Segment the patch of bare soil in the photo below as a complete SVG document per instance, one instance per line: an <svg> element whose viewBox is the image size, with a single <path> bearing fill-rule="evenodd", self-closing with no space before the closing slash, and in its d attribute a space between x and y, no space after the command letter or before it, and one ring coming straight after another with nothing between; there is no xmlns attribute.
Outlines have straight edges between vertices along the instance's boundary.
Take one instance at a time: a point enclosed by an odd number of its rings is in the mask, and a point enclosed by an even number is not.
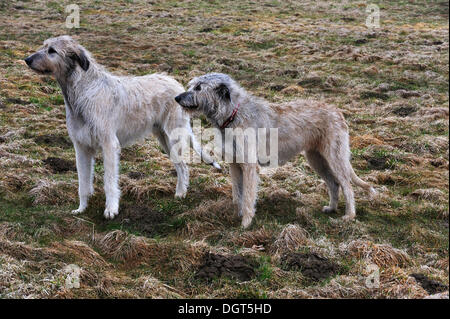
<svg viewBox="0 0 450 319"><path fill-rule="evenodd" d="M34 140L37 144L44 145L60 147L65 149L69 148L73 145L72 144L69 139L61 135L49 134L45 134L47 135L41 135L34 138Z"/></svg>
<svg viewBox="0 0 450 319"><path fill-rule="evenodd" d="M153 210L147 206L143 205L136 205L126 204L121 207L120 213L114 220L125 226L146 236L151 237L164 232L167 227L167 219L169 216L165 213Z"/></svg>
<svg viewBox="0 0 450 319"><path fill-rule="evenodd" d="M369 168L375 170L384 170L388 168L389 168L388 158L385 156L381 157L371 157L367 158L367 161L369 165Z"/></svg>
<svg viewBox="0 0 450 319"><path fill-rule="evenodd" d="M141 172L134 171L130 171L128 174L128 177L132 179L139 180L144 178L145 176L145 174Z"/></svg>
<svg viewBox="0 0 450 319"><path fill-rule="evenodd" d="M340 270L340 266L332 262L326 258L319 256L313 253L291 253L284 255L281 259L282 267L286 270L294 270L301 271L302 274L313 282L320 281L338 273Z"/></svg>
<svg viewBox="0 0 450 319"><path fill-rule="evenodd" d="M414 278L415 278L417 282L421 285L423 289L427 291L430 295L446 291L448 288L447 286L440 282L430 279L426 276L422 274L416 273L409 275Z"/></svg>
<svg viewBox="0 0 450 319"><path fill-rule="evenodd" d="M198 269L196 276L198 279L209 280L222 277L226 277L242 281L247 281L251 279L255 276L254 263L248 258L238 255L227 256L209 253L207 253L204 258L204 262Z"/></svg>
<svg viewBox="0 0 450 319"><path fill-rule="evenodd" d="M417 111L417 108L412 106L400 106L396 108L391 112L399 116L404 117L408 116Z"/></svg>
<svg viewBox="0 0 450 319"><path fill-rule="evenodd" d="M49 167L56 173L61 173L69 171L76 171L76 167L74 162L60 158L52 157L48 157L47 159L43 160L44 164L45 164Z"/></svg>

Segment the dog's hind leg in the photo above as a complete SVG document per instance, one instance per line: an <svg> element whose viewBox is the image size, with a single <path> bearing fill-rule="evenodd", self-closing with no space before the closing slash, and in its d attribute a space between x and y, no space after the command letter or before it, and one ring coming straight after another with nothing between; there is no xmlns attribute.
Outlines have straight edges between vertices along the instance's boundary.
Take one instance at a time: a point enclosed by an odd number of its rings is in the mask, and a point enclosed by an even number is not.
<svg viewBox="0 0 450 319"><path fill-rule="evenodd" d="M94 156L95 152L90 148L75 142L74 144L76 155L76 162L78 177L78 181L79 185L78 189L79 197L79 208L71 212L75 214L82 213L86 209L88 202L88 198L92 195L94 191L93 184L93 180Z"/></svg>
<svg viewBox="0 0 450 319"><path fill-rule="evenodd" d="M171 156L171 152L177 150L171 150L175 143L179 143L180 141L174 140L170 140L169 136L165 132L161 130L156 130L152 133L157 137L159 141L161 146L174 163L175 169L177 173L177 182L175 196L177 198L183 198L186 196L187 190L189 183L189 171L187 165L180 159L175 156Z"/></svg>
<svg viewBox="0 0 450 319"><path fill-rule="evenodd" d="M322 178L326 182L328 189L330 200L329 206L324 206L322 210L324 213L328 213L335 212L337 209L339 197L339 184L334 176L332 171L327 161L319 152L315 151L306 151L306 157L308 161L311 166Z"/></svg>
<svg viewBox="0 0 450 319"><path fill-rule="evenodd" d="M232 187L233 203L237 206L238 216L242 216L242 202L243 180L243 175L242 170L239 164L234 163L230 163L230 172L232 183Z"/></svg>
<svg viewBox="0 0 450 319"><path fill-rule="evenodd" d="M255 206L257 195L258 182L259 180L256 164L243 164L241 165L243 177L242 206L242 224L243 228L247 228L251 223L255 213Z"/></svg>
<svg viewBox="0 0 450 319"><path fill-rule="evenodd" d="M104 217L107 219L113 219L118 213L119 206L120 190L118 185L119 169L120 144L116 136L111 136L104 141L102 147L103 151L104 171L104 187L106 198L106 205L104 213Z"/></svg>
<svg viewBox="0 0 450 319"><path fill-rule="evenodd" d="M353 183L369 192L370 196L373 196L377 194L377 191L368 183L359 178L354 171L352 166L351 165L350 161L348 164L350 166L351 172L350 171L352 181Z"/></svg>
<svg viewBox="0 0 450 319"><path fill-rule="evenodd" d="M345 138L341 138L339 143L333 143L329 149L326 158L330 166L331 170L337 181L340 185L345 199L346 205L346 212L344 217L343 215L343 219L348 221L354 219L356 215L355 208L354 192L351 184L352 178L352 168L350 162L350 149L348 143L348 134Z"/></svg>

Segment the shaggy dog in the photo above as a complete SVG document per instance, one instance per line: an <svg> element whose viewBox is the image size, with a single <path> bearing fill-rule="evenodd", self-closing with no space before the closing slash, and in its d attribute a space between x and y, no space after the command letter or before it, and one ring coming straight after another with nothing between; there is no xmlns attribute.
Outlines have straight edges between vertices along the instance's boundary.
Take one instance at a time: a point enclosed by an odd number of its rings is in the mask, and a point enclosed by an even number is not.
<svg viewBox="0 0 450 319"><path fill-rule="evenodd" d="M118 214L120 192L118 184L120 149L153 133L158 139L163 149L172 157L170 152L173 145L181 141L173 138L171 133L178 128L184 128L188 134L195 150L201 155L206 162L219 168L206 154L201 154L201 148L194 139L190 125L190 117L174 102L173 97L185 90L174 78L161 74L154 74L138 77L117 76L108 72L93 59L87 50L69 36L46 39L42 48L25 59L28 66L40 74L48 74L54 76L59 84L64 97L68 132L76 150L76 160L79 184L79 192L80 206L72 213L81 213L86 209L89 196L93 194L94 158L98 150L103 151L104 171L104 187L106 198L104 217L111 220ZM173 161L178 175L175 197L184 197L189 183L189 175L187 165L182 161Z"/></svg>
<svg viewBox="0 0 450 319"><path fill-rule="evenodd" d="M278 164L281 165L303 151L310 165L325 181L329 190L330 200L329 206L323 208L324 213L337 210L340 188L342 189L346 203L345 220L352 220L355 216L354 195L351 182L374 194L375 190L368 184L357 177L350 163L350 153L348 127L342 114L337 108L318 102L306 100L296 100L280 104L274 104L270 105L265 101L250 94L227 75L218 73L212 73L195 78L188 83L189 88L187 92L178 95L175 99L184 109L203 113L216 128L220 130L223 140L227 134L227 130L232 129L265 128L267 132L265 140L269 140L269 129L274 128L278 131ZM236 153L231 158L230 171L232 180L233 192L233 200L238 206L239 213L242 217L242 225L245 229L250 225L255 212L258 180L257 165L262 163L258 154L258 161L252 162L248 160L248 150L245 150L246 157L243 162L236 161ZM244 145L238 145L236 138L233 142L233 152L248 147L249 143L248 136L245 136Z"/></svg>

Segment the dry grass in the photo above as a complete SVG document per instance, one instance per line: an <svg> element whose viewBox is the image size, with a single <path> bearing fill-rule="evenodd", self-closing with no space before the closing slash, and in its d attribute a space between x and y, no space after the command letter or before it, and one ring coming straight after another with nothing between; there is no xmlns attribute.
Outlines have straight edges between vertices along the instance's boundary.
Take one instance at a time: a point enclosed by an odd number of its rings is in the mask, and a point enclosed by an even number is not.
<svg viewBox="0 0 450 319"><path fill-rule="evenodd" d="M431 296L409 274L421 273L448 286L449 107L448 96L448 1L377 1L382 13L380 29L370 30L364 25L366 4L359 1L219 1L114 1L77 1L81 9L81 29L65 29L64 4L56 1L16 1L0 3L0 298L334 298L448 298L448 292ZM228 73L253 93L276 103L298 98L319 99L337 106L344 113L350 129L353 166L357 174L374 185L379 192L379 197L370 198L361 190L355 189L357 220L351 224L341 221L344 208L341 200L338 213L327 215L320 212L328 199L326 187L301 156L277 169L262 169L255 222L249 230L242 230L231 197L231 186L227 164L220 173L203 164L190 164L190 185L187 199L173 199L176 178L172 164L152 137L122 150L120 177L122 195L119 219L104 221L103 165L99 154L95 166L95 192L86 213L75 217L68 214L77 204L77 177L75 171L56 172L44 161L52 156L73 164L75 155L67 134L63 101L58 84L52 79L34 74L26 66L22 59L38 48L47 37L70 33L90 50L100 63L118 74L140 75L163 71L185 84L194 76L213 71ZM195 275L207 252L228 256L241 254L255 263L255 278L245 283L219 278L208 284L197 280ZM298 252L317 254L342 266L343 271L320 282L308 282L301 270L283 270L279 256ZM65 289L65 267L71 263L81 266L81 288ZM366 283L370 263L380 266L380 287L368 288Z"/></svg>
<svg viewBox="0 0 450 319"><path fill-rule="evenodd" d="M285 226L281 232L277 237L272 247L274 254L278 256L283 253L290 251L295 251L302 247L307 247L310 242L308 238L308 234L306 230L302 229L299 225L290 224Z"/></svg>
<svg viewBox="0 0 450 319"><path fill-rule="evenodd" d="M376 244L372 242L368 241L360 240L355 240L345 245L341 245L340 249L343 250L359 259L365 259L370 261L378 266L383 268L393 266L397 266L402 267L407 266L411 262L410 258L407 253L401 250L394 248L388 244Z"/></svg>

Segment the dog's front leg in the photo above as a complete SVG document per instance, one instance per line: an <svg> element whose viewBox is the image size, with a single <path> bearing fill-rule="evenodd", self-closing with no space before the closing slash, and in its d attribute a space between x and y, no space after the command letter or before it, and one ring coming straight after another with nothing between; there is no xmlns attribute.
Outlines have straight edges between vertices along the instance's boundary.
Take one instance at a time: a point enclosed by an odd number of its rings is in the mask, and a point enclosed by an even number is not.
<svg viewBox="0 0 450 319"><path fill-rule="evenodd" d="M259 180L256 164L243 164L241 165L243 176L243 181L242 204L242 214L243 212L242 224L243 228L247 228L251 223L253 217L255 213L255 206L257 195L258 182Z"/></svg>
<svg viewBox="0 0 450 319"><path fill-rule="evenodd" d="M237 206L238 216L242 216L242 199L243 181L243 177L242 170L239 164L234 163L230 163L230 172L232 183L232 189L233 203Z"/></svg>
<svg viewBox="0 0 450 319"><path fill-rule="evenodd" d="M118 187L119 167L120 145L116 137L114 137L105 141L103 147L104 173L104 187L106 198L106 203L105 207L104 216L107 219L113 219L118 213L120 193L119 186Z"/></svg>
<svg viewBox="0 0 450 319"><path fill-rule="evenodd" d="M74 143L76 154L76 162L78 177L79 189L78 187L79 199L79 208L71 212L75 214L82 213L87 207L88 199L93 193L93 175L94 155L94 151L90 148L86 146L82 145L78 143Z"/></svg>

